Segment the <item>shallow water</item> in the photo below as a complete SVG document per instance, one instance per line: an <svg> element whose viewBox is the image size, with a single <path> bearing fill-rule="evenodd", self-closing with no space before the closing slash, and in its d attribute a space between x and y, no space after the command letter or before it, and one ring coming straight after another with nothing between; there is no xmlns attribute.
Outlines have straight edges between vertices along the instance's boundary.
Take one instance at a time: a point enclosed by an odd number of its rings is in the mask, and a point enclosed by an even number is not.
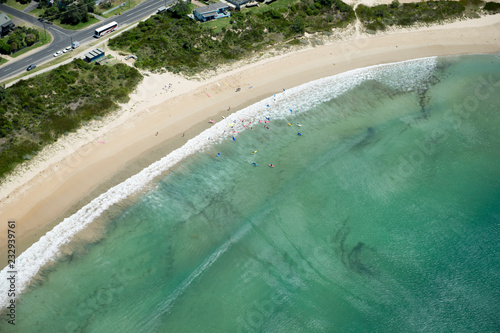
<svg viewBox="0 0 500 333"><path fill-rule="evenodd" d="M97 223L105 227L104 238L94 243L79 246L71 255L62 256L19 300L15 330L19 332L308 332L466 331L483 332L499 331L499 292L500 152L500 59L494 56L465 56L424 59L352 72L280 93L230 118L200 140L214 142L172 167L144 195L116 203ZM2 321L0 330L13 329Z"/></svg>

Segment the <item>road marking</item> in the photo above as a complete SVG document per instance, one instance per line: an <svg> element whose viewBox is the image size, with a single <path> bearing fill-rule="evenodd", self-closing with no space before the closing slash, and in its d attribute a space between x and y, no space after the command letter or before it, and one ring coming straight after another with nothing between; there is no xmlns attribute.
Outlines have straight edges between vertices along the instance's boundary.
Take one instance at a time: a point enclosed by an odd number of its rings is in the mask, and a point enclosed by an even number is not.
<svg viewBox="0 0 500 333"><path fill-rule="evenodd" d="M63 32L56 29L53 29L56 31L66 36L70 36L69 35Z"/></svg>

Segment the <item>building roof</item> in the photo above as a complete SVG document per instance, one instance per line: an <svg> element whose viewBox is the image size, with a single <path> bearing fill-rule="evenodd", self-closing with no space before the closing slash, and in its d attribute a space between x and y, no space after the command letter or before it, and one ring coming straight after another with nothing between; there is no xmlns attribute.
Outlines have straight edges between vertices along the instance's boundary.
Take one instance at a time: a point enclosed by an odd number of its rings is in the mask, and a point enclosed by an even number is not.
<svg viewBox="0 0 500 333"><path fill-rule="evenodd" d="M196 8L195 11L202 15L205 14L216 11L222 8L226 8L230 7L226 4L221 2L217 3L211 4L210 5L203 7Z"/></svg>
<svg viewBox="0 0 500 333"><path fill-rule="evenodd" d="M98 48L93 50L92 50L84 55L85 58L90 58L88 59L94 58L100 55L105 53L102 49Z"/></svg>
<svg viewBox="0 0 500 333"><path fill-rule="evenodd" d="M249 0L226 0L229 2L237 6L240 6L249 2L251 1Z"/></svg>
<svg viewBox="0 0 500 333"><path fill-rule="evenodd" d="M10 18L4 13L0 13L0 26L8 25L12 24L12 22Z"/></svg>

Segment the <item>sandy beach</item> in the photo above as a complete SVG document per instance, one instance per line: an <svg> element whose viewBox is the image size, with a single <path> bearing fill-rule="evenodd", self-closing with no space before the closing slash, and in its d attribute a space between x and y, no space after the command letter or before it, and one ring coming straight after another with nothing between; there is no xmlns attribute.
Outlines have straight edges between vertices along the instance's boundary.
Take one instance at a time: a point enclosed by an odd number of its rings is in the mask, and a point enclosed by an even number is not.
<svg viewBox="0 0 500 333"><path fill-rule="evenodd" d="M121 111L102 121L95 121L87 127L69 135L45 150L26 166L20 166L13 176L0 185L0 214L3 220L0 229L0 252L6 253L7 220L16 220L16 247L18 256L50 229L101 193L139 171L162 156L181 146L188 140L210 126L209 119L219 120L224 116L282 90L324 77L333 75L357 68L424 57L465 54L500 53L500 15L492 15L476 19L423 28L394 31L385 34L369 35L356 31L349 40L337 40L321 46L307 48L273 57L267 56L259 60L243 62L226 72L205 80L189 80L169 73L148 75ZM2 268L7 264L4 256Z"/></svg>

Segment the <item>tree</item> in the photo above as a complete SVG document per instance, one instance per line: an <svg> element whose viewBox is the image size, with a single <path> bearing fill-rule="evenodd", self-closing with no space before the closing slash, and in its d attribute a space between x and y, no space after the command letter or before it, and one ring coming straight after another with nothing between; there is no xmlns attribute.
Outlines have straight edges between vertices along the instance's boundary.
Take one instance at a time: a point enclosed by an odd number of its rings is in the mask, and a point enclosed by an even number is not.
<svg viewBox="0 0 500 333"><path fill-rule="evenodd" d="M291 27L292 30L297 33L302 34L305 32L305 21L303 17L299 15L294 20Z"/></svg>
<svg viewBox="0 0 500 333"><path fill-rule="evenodd" d="M184 17L190 13L189 7L187 3L183 1L179 1L176 5L171 8L172 16L175 18L179 18Z"/></svg>
<svg viewBox="0 0 500 333"><path fill-rule="evenodd" d="M95 5L96 1L94 0L84 0L83 2L86 6L87 7L86 9L87 13L94 13L95 9Z"/></svg>
<svg viewBox="0 0 500 333"><path fill-rule="evenodd" d="M76 25L81 22L87 22L89 18L88 17L87 7L86 4L77 5L73 4L69 6L68 6L66 11L62 14L61 18L61 22L65 24Z"/></svg>
<svg viewBox="0 0 500 333"><path fill-rule="evenodd" d="M6 39L0 39L0 53L3 54L10 54L10 45L4 40Z"/></svg>
<svg viewBox="0 0 500 333"><path fill-rule="evenodd" d="M34 44L37 40L37 39L34 34L27 34L25 39L27 46L30 46Z"/></svg>
<svg viewBox="0 0 500 333"><path fill-rule="evenodd" d="M59 15L59 11L57 7L53 6L53 7L46 8L41 17L49 21L51 21ZM40 3L42 3L41 1Z"/></svg>
<svg viewBox="0 0 500 333"><path fill-rule="evenodd" d="M10 42L10 53L12 53L18 50L19 46L18 45L14 40L11 44Z"/></svg>
<svg viewBox="0 0 500 333"><path fill-rule="evenodd" d="M0 102L4 100L6 98L7 94L7 90L5 86L5 84L1 84L3 85L0 85ZM2 115L6 113L5 109L2 107L0 107L0 115Z"/></svg>
<svg viewBox="0 0 500 333"><path fill-rule="evenodd" d="M332 6L333 1L331 0L319 0L319 2L322 6L327 7L328 7L328 8Z"/></svg>

